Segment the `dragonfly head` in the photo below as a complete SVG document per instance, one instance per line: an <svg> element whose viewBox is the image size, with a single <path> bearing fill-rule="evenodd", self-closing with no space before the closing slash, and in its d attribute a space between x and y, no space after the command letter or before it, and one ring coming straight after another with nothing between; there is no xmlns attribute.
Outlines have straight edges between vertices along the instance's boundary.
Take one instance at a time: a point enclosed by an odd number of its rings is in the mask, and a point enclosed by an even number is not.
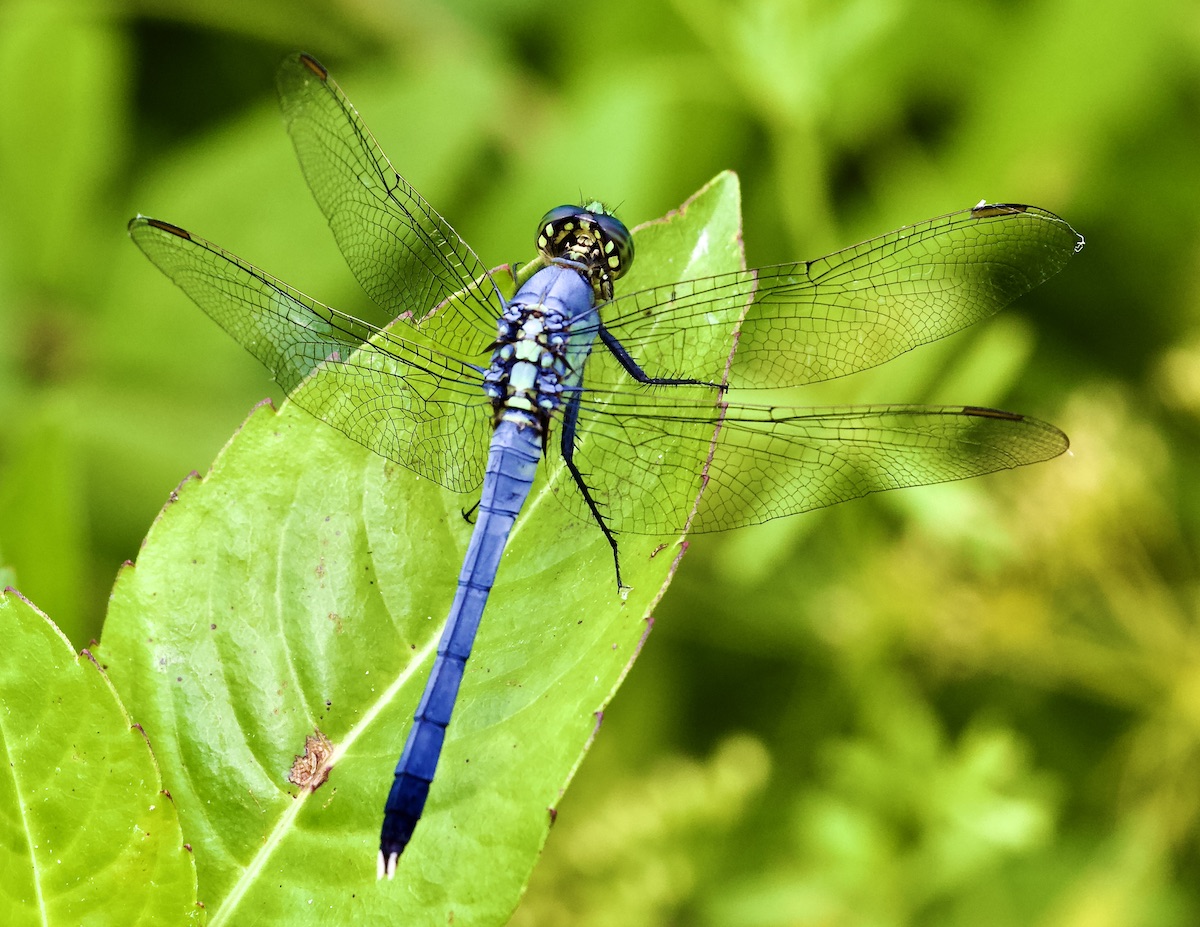
<svg viewBox="0 0 1200 927"><path fill-rule="evenodd" d="M564 261L582 266L599 297L608 299L612 297L612 281L622 276L632 264L634 253L632 237L625 225L598 201L581 206L565 205L556 207L545 214L539 226L536 242L539 251L548 262Z"/></svg>

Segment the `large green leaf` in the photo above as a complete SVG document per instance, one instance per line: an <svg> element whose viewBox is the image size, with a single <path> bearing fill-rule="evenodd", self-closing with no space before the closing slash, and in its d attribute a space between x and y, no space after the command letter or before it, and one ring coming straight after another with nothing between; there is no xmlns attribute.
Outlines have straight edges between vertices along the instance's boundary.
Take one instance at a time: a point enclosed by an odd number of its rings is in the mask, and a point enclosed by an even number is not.
<svg viewBox="0 0 1200 927"><path fill-rule="evenodd" d="M5 642L0 667L0 878L0 922L9 927L87 924L91 927L174 924L198 920L195 866L184 844L177 815L141 729L133 724L103 672L87 652L77 655L64 635L43 615L12 590L0 592L0 634Z"/></svg>
<svg viewBox="0 0 1200 927"><path fill-rule="evenodd" d="M513 532L467 674L429 805L392 883L374 882L378 827L391 774L442 630L471 528L459 513L474 500L451 494L371 453L288 404L279 413L260 405L222 453L209 476L186 480L115 587L102 647L112 675L156 745L196 861L210 923L503 923L514 908L546 837L559 798L594 734L599 717L650 627L645 618L671 575L681 549L675 537L622 537L622 572L632 591L625 600L617 592L610 548L596 526L572 518L553 496L567 478L561 470L542 474ZM626 285L640 287L741 267L740 206L736 177L722 173L675 214L637 230L638 262ZM313 792L288 783L289 768L315 729L329 739L331 773ZM731 331L713 328L710 337L731 346Z"/></svg>

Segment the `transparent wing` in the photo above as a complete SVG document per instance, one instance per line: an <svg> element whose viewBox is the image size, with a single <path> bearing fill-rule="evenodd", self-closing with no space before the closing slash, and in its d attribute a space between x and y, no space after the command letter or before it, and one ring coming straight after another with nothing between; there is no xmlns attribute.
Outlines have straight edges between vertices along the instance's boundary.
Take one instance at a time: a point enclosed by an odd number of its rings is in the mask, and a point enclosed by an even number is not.
<svg viewBox="0 0 1200 927"><path fill-rule="evenodd" d="M379 329L319 303L208 242L168 223L139 216L129 223L130 236L156 266L269 370L297 405L372 450L454 491L472 492L482 480L490 428L490 406L483 395L480 369L420 338L422 333L406 326L398 332Z"/></svg>
<svg viewBox="0 0 1200 927"><path fill-rule="evenodd" d="M1011 413L974 407L878 406L810 408L725 404L700 398L662 400L652 395L629 393L586 398L582 403L576 460L605 517L618 532L661 533L682 530L703 485L704 490L690 530L708 532L749 525L858 498L874 492L962 479L1051 459L1068 449L1067 436L1049 424ZM560 490L559 497L579 518L590 517L579 493Z"/></svg>
<svg viewBox="0 0 1200 927"><path fill-rule="evenodd" d="M1084 241L1064 220L1042 209L1018 205L991 205L958 212L904 228L816 260L772 266L667 285L619 296L601 309L605 325L652 376L685 377L719 383L723 370L718 358L700 368L688 348L699 330L710 327L715 308L754 295L742 326L728 384L733 387L789 387L839 377L883 363L919 345L937 340L994 314L1060 270Z"/></svg>
<svg viewBox="0 0 1200 927"><path fill-rule="evenodd" d="M418 325L451 295L466 290L467 295L438 314L439 342L471 356L481 355L493 339L501 302L497 288L477 256L445 220L395 170L348 99L317 60L300 53L289 57L278 70L277 83L283 114L307 183L326 217L350 269L370 298L393 318L405 314Z"/></svg>

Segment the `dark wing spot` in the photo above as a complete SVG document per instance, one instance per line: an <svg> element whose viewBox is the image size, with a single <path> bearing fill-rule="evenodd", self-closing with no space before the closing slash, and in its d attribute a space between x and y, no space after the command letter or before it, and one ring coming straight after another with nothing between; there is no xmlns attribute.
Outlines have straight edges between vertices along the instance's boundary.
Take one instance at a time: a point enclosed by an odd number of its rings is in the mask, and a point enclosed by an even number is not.
<svg viewBox="0 0 1200 927"><path fill-rule="evenodd" d="M300 62L316 75L321 81L326 81L328 77L328 73L324 66L314 58L302 52L299 56Z"/></svg>
<svg viewBox="0 0 1200 927"><path fill-rule="evenodd" d="M147 224L153 227L189 241L192 240L189 232L183 229L164 221L150 218L146 220Z"/></svg>
<svg viewBox="0 0 1200 927"><path fill-rule="evenodd" d="M997 216L1010 215L1026 212L1028 207L1024 205L1014 204L982 204L975 207L971 210L973 218L985 218Z"/></svg>
<svg viewBox="0 0 1200 927"><path fill-rule="evenodd" d="M991 418L1012 421L1024 421L1025 417L1022 415L984 407L965 406L962 410L964 414L978 417Z"/></svg>

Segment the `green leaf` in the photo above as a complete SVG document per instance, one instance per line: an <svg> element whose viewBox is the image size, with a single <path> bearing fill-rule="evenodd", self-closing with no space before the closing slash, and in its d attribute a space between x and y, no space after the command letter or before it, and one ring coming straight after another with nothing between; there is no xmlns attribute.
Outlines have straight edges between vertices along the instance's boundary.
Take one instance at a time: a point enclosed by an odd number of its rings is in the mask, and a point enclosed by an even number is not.
<svg viewBox="0 0 1200 927"><path fill-rule="evenodd" d="M141 729L133 724L105 675L86 650L80 658L62 633L43 615L11 589L0 593L0 632L5 642L0 671L0 804L0 923L7 925L157 925L199 921L194 862L183 844L177 815Z"/></svg>
<svg viewBox="0 0 1200 927"><path fill-rule="evenodd" d="M672 574L682 549L674 538L622 537L622 574L633 590L624 601L617 592L611 550L596 525L576 520L553 497L568 477L560 471L541 474L506 550L424 817L392 883L375 883L378 828L392 772L442 631L471 529L460 513L475 500L451 494L364 449L287 403L278 414L264 404L253 413L205 478L186 480L151 531L137 562L116 583L102 643L111 674L156 744L196 862L210 924L312 922L503 923L514 908L552 824L553 810L594 734L599 714L622 679L649 628L646 616ZM722 173L676 213L636 230L638 261L627 283L634 288L741 268L738 181ZM315 729L330 741L330 775L312 791L289 784L288 771ZM731 332L714 328L710 338L731 345Z"/></svg>

